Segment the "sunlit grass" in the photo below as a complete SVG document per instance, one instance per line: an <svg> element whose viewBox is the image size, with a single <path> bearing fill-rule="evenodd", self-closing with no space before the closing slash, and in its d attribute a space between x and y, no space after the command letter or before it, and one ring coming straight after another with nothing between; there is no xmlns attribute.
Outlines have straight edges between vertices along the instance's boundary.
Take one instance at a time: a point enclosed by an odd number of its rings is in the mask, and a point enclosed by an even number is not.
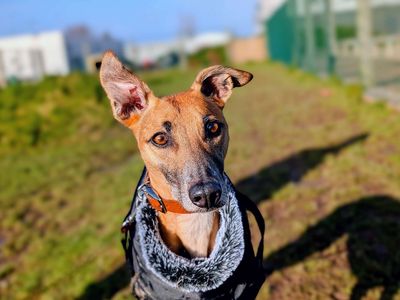
<svg viewBox="0 0 400 300"><path fill-rule="evenodd" d="M88 286L105 278L123 263L124 258L120 242L119 226L128 209L135 184L143 166L131 133L113 120L108 101L102 92L95 76L73 74L65 78L49 78L37 85L24 85L5 89L0 92L0 267L0 295L7 299L37 298L50 299L70 299L82 295ZM338 207L368 195L385 194L400 199L400 146L399 142L400 130L399 114L381 105L363 103L359 87L346 88L334 81L322 81L312 76L274 64L253 64L240 67L254 73L255 78L248 86L235 90L225 110L230 129L231 142L225 169L235 182L250 176L277 162L307 149L317 149L339 144L350 137L363 133L369 134L365 141L350 145L339 152L324 154L320 162L312 168L303 160L292 168L310 168L299 180L284 182L268 199L258 199L268 225L266 236L265 256L297 238L311 225L316 223ZM275 273L268 279L260 294L260 299L328 299L338 289L347 296L356 280L346 263L345 236L324 250L289 268ZM142 75L157 95L164 95L188 88L197 72L173 70ZM248 192L254 198L268 183L263 183ZM116 294L115 298L122 299L129 293L125 290ZM312 161L320 159L317 154L306 158ZM331 262L334 257L341 268Z"/></svg>

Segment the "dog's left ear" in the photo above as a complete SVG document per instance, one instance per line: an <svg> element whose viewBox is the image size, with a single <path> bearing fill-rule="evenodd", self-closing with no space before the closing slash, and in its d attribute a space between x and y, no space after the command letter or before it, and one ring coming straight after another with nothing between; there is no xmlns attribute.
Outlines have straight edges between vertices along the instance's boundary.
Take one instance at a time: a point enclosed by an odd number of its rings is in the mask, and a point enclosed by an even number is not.
<svg viewBox="0 0 400 300"><path fill-rule="evenodd" d="M233 68L217 65L205 69L200 72L197 76L194 82L191 87L192 89L200 91L203 95L210 98L215 101L218 106L222 109L230 96L233 88L242 86L246 84L252 80L253 76L251 73Z"/></svg>

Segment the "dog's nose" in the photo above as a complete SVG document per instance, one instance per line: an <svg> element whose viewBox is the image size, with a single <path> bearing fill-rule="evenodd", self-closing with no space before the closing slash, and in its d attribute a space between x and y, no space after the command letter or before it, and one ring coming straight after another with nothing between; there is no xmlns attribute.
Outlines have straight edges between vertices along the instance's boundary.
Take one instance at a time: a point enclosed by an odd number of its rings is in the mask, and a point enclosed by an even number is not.
<svg viewBox="0 0 400 300"><path fill-rule="evenodd" d="M192 202L197 206L201 208L211 208L218 207L217 204L221 196L221 188L219 184L211 182L196 184L190 188L189 192L189 196Z"/></svg>

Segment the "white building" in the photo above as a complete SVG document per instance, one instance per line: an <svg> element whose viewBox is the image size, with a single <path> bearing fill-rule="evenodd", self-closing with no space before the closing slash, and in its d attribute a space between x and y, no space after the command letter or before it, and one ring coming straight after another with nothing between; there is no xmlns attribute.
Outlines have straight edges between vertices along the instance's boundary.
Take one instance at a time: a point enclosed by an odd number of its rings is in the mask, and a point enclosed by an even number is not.
<svg viewBox="0 0 400 300"><path fill-rule="evenodd" d="M192 37L189 37L183 40L172 40L163 42L159 42L139 44L126 44L124 48L124 55L126 59L136 64L141 66L149 64L155 64L159 59L172 53L180 53L183 49L185 53L192 54L202 49L212 47L227 45L231 39L230 34L225 32L214 32L212 33L205 33L196 35Z"/></svg>
<svg viewBox="0 0 400 300"><path fill-rule="evenodd" d="M232 39L231 35L227 32L211 32L199 34L185 40L184 48L187 53L192 54L197 52L202 49L207 48L227 45L230 41Z"/></svg>
<svg viewBox="0 0 400 300"><path fill-rule="evenodd" d="M256 13L256 33L259 34L263 32L264 32L265 22L265 20L269 18L286 0L259 0L257 4Z"/></svg>
<svg viewBox="0 0 400 300"><path fill-rule="evenodd" d="M126 44L124 47L124 55L127 60L139 66L151 65L155 63L162 57L174 52L178 50L178 44L172 40L167 42L157 42L142 44Z"/></svg>
<svg viewBox="0 0 400 300"><path fill-rule="evenodd" d="M37 80L46 75L64 75L69 72L69 68L66 48L63 33L58 31L44 33L0 38L0 82L12 78L16 78L20 80Z"/></svg>

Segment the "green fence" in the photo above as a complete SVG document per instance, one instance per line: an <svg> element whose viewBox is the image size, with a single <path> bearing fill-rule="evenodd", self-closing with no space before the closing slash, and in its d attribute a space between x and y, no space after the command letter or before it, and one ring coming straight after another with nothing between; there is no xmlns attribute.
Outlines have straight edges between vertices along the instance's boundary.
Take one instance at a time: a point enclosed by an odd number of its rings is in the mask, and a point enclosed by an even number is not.
<svg viewBox="0 0 400 300"><path fill-rule="evenodd" d="M271 59L295 66L320 75L337 75L346 82L361 82L370 91L383 90L386 96L390 94L400 94L400 0L287 0L266 21L266 32Z"/></svg>

